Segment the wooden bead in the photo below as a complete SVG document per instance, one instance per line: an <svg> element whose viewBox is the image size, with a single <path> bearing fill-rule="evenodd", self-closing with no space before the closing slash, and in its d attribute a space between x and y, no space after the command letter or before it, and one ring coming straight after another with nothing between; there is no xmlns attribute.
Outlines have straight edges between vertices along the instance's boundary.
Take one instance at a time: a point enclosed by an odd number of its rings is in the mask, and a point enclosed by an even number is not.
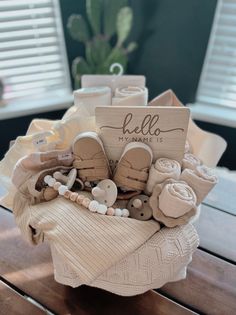
<svg viewBox="0 0 236 315"><path fill-rule="evenodd" d="M114 216L115 214L115 209L111 207L110 206L107 210L107 213L106 214L110 216Z"/></svg>
<svg viewBox="0 0 236 315"><path fill-rule="evenodd" d="M85 196L83 195L78 195L76 201L78 204L82 204L82 203L85 198Z"/></svg>
<svg viewBox="0 0 236 315"><path fill-rule="evenodd" d="M78 197L78 193L74 192L73 191L70 195L70 200L72 201L76 201L77 197Z"/></svg>
<svg viewBox="0 0 236 315"><path fill-rule="evenodd" d="M56 191L51 187L46 187L43 193L43 196L46 201L48 201L53 199L57 197L58 196L58 192Z"/></svg>
<svg viewBox="0 0 236 315"><path fill-rule="evenodd" d="M64 193L64 197L67 199L70 199L70 197L72 193L72 192L68 190Z"/></svg>
<svg viewBox="0 0 236 315"><path fill-rule="evenodd" d="M90 199L85 197L82 202L82 205L87 208L88 208L91 201Z"/></svg>

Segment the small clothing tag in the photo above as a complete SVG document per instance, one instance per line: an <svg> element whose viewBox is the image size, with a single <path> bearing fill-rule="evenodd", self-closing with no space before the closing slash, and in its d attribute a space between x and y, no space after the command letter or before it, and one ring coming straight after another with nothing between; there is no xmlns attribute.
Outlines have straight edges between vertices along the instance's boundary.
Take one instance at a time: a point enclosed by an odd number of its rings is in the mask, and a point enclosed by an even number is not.
<svg viewBox="0 0 236 315"><path fill-rule="evenodd" d="M37 146L37 148L47 144L46 136L44 135L37 135L33 137L33 143L36 148Z"/></svg>
<svg viewBox="0 0 236 315"><path fill-rule="evenodd" d="M71 152L67 152L67 153L58 154L58 160L68 160L72 159L72 153Z"/></svg>

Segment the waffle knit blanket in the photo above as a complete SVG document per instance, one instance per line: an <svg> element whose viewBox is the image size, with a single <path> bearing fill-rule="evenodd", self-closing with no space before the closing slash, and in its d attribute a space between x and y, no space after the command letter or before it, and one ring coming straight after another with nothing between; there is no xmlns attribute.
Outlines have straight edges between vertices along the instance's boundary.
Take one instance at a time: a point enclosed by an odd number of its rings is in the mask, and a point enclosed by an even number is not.
<svg viewBox="0 0 236 315"><path fill-rule="evenodd" d="M152 220L146 222L125 218L104 216L92 213L80 206L61 197L51 201L32 205L28 204L28 194L16 193L14 204L14 212L17 223L24 237L33 244L37 244L46 239L50 243L55 271L55 279L59 282L74 287L84 284L101 288L117 294L128 296L142 293L152 288L160 287L169 281L176 281L186 276L186 266L191 260L192 255L198 245L198 236L193 226L189 224L172 229L166 228L161 229L158 223Z"/></svg>

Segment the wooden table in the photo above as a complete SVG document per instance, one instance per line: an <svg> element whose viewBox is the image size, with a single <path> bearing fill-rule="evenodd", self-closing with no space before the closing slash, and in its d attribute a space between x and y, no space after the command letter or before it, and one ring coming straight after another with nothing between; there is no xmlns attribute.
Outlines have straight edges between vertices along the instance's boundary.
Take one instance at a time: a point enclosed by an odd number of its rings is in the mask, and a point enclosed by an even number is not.
<svg viewBox="0 0 236 315"><path fill-rule="evenodd" d="M76 289L61 285L53 280L53 270L49 248L47 244L43 244L36 247L29 247L21 237L19 229L15 225L13 215L9 210L0 208L0 314L5 315L72 314L89 315L108 314L117 315L137 315L141 314L148 315L211 314L232 315L236 314L236 244L235 240L236 222L236 184L222 178L219 184L209 196L203 205L201 216L196 226L199 232L201 240L201 245L194 255L191 263L188 268L187 278L174 283L170 283L155 291L151 291L135 297L122 297L97 289L84 286Z"/></svg>

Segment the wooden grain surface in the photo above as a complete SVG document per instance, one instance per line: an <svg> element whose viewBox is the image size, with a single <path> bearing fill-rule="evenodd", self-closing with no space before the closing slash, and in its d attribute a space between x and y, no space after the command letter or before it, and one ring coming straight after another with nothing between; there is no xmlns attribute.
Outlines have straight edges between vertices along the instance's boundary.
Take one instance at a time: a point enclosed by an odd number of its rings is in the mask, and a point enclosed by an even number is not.
<svg viewBox="0 0 236 315"><path fill-rule="evenodd" d="M227 178L221 177L220 176L218 184L214 187L214 188L209 194L204 201L204 203L214 208L216 208L229 213L236 216L236 181Z"/></svg>
<svg viewBox="0 0 236 315"><path fill-rule="evenodd" d="M21 296L0 280L0 315L25 315L29 314L36 315L46 315L46 312L42 310Z"/></svg>
<svg viewBox="0 0 236 315"><path fill-rule="evenodd" d="M197 249L192 261L188 268L188 275L186 279L174 283L170 283L161 288L160 292L164 293L173 298L192 307L205 314L214 315L231 315L236 314L236 266L214 256Z"/></svg>
<svg viewBox="0 0 236 315"><path fill-rule="evenodd" d="M48 246L44 244L34 247L29 246L22 240L19 229L15 225L13 215L4 209L0 209L0 274L3 279L21 290L51 311L57 314L64 314L97 315L101 314L112 315L129 315L133 314L137 315L142 314L149 315L169 315L173 314L180 315L194 314L195 313L170 300L160 294L153 291L149 291L145 294L133 297L122 297L97 289L84 286L74 289L62 285L54 281L50 252ZM33 313L24 313L27 315Z"/></svg>
<svg viewBox="0 0 236 315"><path fill-rule="evenodd" d="M236 262L236 244L235 240L236 230L236 216L216 209L206 205L201 205L201 214L198 220L194 224L199 234L200 238L200 246L205 249L212 252L217 254L230 260Z"/></svg>

